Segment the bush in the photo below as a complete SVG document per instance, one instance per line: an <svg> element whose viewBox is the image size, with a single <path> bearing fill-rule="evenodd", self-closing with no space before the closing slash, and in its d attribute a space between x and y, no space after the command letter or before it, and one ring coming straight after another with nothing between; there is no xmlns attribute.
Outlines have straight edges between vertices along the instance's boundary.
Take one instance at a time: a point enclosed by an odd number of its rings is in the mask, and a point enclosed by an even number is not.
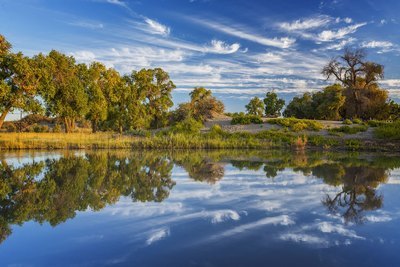
<svg viewBox="0 0 400 267"><path fill-rule="evenodd" d="M343 122L343 124L348 125L354 124L353 123L351 120L347 119L346 118Z"/></svg>
<svg viewBox="0 0 400 267"><path fill-rule="evenodd" d="M146 137L150 137L151 133L149 131L140 129L138 130L132 130L127 133L128 134L134 136Z"/></svg>
<svg viewBox="0 0 400 267"><path fill-rule="evenodd" d="M308 125L306 123L302 122L298 122L294 124L293 124L291 128L292 130L296 132L301 131L305 129L307 129Z"/></svg>
<svg viewBox="0 0 400 267"><path fill-rule="evenodd" d="M354 119L353 122L353 124L361 124L364 122L360 119Z"/></svg>
<svg viewBox="0 0 400 267"><path fill-rule="evenodd" d="M200 122L192 118L188 118L176 124L177 125L172 126L169 132L173 133L192 134L198 134L203 127L203 124Z"/></svg>
<svg viewBox="0 0 400 267"><path fill-rule="evenodd" d="M371 120L366 123L371 127L377 127L389 124L389 122L385 121L373 120Z"/></svg>
<svg viewBox="0 0 400 267"><path fill-rule="evenodd" d="M346 125L347 126L342 126L338 128L334 128L329 130L330 133L339 133L352 134L356 134L360 132L364 132L367 131L368 127L368 126L361 125L359 126L353 126L353 127Z"/></svg>
<svg viewBox="0 0 400 267"><path fill-rule="evenodd" d="M383 139L400 140L400 121L397 121L397 122L382 124L384 125L379 126L375 129L374 133L377 138Z"/></svg>
<svg viewBox="0 0 400 267"><path fill-rule="evenodd" d="M290 128L293 131L309 130L314 131L318 131L322 129L323 128L322 124L316 121L312 120L303 119L289 118L276 118L272 119L269 119L267 123L279 125L281 126Z"/></svg>
<svg viewBox="0 0 400 267"><path fill-rule="evenodd" d="M8 132L17 132L17 130L18 130L16 125L12 122L5 122L3 125L4 129Z"/></svg>
<svg viewBox="0 0 400 267"><path fill-rule="evenodd" d="M62 128L60 124L56 124L53 129L53 132L56 133L61 133L62 132Z"/></svg>
<svg viewBox="0 0 400 267"><path fill-rule="evenodd" d="M238 115L240 116L236 116L231 120L231 124L234 125L241 124L239 125L256 124L262 124L263 122L263 121L260 116L254 115Z"/></svg>

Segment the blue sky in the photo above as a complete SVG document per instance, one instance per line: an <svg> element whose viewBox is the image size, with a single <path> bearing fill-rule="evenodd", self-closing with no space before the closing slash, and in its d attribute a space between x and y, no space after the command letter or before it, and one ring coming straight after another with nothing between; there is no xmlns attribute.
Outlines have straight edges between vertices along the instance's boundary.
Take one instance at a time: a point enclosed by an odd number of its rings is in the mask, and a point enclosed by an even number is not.
<svg viewBox="0 0 400 267"><path fill-rule="evenodd" d="M333 57L341 54L344 47L364 47L367 51L369 59L385 65L385 79L380 85L389 90L392 98L400 100L400 0L375 1L365 0L348 1L344 0L325 1L315 0L300 1L278 0L267 1L255 0L105 0L0 0L0 31L14 46L14 50L31 55L56 49L75 57L80 62L99 61L124 73L143 68L160 67L168 71L177 88L174 93L174 102L179 103L188 99L188 93L194 86L203 86L212 90L226 105L227 111L241 111L252 96L262 96L267 90L274 90L287 100L297 94L320 89L328 83L320 74L321 68Z"/></svg>

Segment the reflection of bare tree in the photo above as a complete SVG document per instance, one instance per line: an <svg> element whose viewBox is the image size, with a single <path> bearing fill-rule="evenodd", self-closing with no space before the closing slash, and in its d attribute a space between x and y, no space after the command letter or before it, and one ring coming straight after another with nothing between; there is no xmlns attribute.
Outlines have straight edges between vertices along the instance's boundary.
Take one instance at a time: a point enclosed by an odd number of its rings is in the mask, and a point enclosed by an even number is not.
<svg viewBox="0 0 400 267"><path fill-rule="evenodd" d="M381 168L361 167L358 166L354 167L343 167L339 166L338 173L342 173L341 177L336 176L336 178L340 178L341 182L341 191L333 197L327 195L323 201L323 203L332 213L340 213L346 222L362 223L364 220L364 212L374 210L383 206L383 196L377 193L376 188L382 183L386 182L387 178L387 174L386 170ZM337 185L338 180L336 179L333 185ZM328 179L326 182L333 181Z"/></svg>

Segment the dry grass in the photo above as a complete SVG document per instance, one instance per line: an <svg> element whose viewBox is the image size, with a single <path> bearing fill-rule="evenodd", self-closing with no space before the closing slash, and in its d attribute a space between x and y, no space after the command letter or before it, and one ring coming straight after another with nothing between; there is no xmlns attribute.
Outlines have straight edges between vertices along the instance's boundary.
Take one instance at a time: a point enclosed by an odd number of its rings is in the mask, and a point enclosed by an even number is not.
<svg viewBox="0 0 400 267"><path fill-rule="evenodd" d="M129 136L122 136L110 133L98 133L94 134L82 133L72 133L68 134L62 133L0 133L0 149L6 150L17 149L74 149L97 148L130 148L132 143L137 142L141 138Z"/></svg>

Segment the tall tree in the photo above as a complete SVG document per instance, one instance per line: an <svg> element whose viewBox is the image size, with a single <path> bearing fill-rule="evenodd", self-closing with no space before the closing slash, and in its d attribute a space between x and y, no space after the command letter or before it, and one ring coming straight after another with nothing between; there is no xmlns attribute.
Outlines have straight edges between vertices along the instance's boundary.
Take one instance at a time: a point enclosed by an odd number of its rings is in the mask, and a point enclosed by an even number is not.
<svg viewBox="0 0 400 267"><path fill-rule="evenodd" d="M255 97L250 100L250 101L245 107L248 114L260 116L262 116L264 112L265 107L264 103L260 98L256 97Z"/></svg>
<svg viewBox="0 0 400 267"><path fill-rule="evenodd" d="M4 36L0 35L0 114L0 128L1 128L7 115L15 109L19 109L26 112L37 112L41 110L41 106L39 102L35 97L36 96L40 77L37 74L30 58L24 56L21 52L17 53L11 53L11 44L6 40Z"/></svg>
<svg viewBox="0 0 400 267"><path fill-rule="evenodd" d="M86 91L87 89L89 111L85 118L91 121L92 127L92 131L95 132L98 130L99 125L107 119L109 105L110 105L117 100L118 96L116 96L117 87L121 85L121 78L119 75L119 73L112 69L107 69L102 63L94 62L89 66L88 72L87 81Z"/></svg>
<svg viewBox="0 0 400 267"><path fill-rule="evenodd" d="M366 60L366 54L364 50L360 49L354 50L346 49L343 56L332 59L323 69L322 74L328 79L332 77L343 84L344 90L344 94L346 98L342 112L342 116L349 118L357 117L367 119L381 116L377 113L371 114L370 110L379 110L387 108L387 93L383 92L384 90L380 89L377 83L384 75L384 68L382 65L372 62ZM378 101L374 98L379 97Z"/></svg>
<svg viewBox="0 0 400 267"><path fill-rule="evenodd" d="M168 111L173 105L171 91L176 88L175 84L171 81L167 72L160 68L156 68L154 69L143 69L137 72L133 72L131 76L135 84L137 90L137 94L139 98L146 107L150 121L151 127L158 128L166 125L168 117Z"/></svg>
<svg viewBox="0 0 400 267"><path fill-rule="evenodd" d="M277 117L281 115L281 111L285 104L285 102L283 99L279 99L276 93L274 92L268 92L267 91L266 96L263 101L264 101L265 107L265 115L268 117Z"/></svg>
<svg viewBox="0 0 400 267"><path fill-rule="evenodd" d="M69 133L73 131L75 127L75 120L81 118L88 112L88 97L86 92L87 74L87 66L82 64L76 66L75 59L71 56L67 56L57 51L53 50L47 56L41 55L36 56L35 60L41 69L42 78L40 84L42 96L46 102L47 112L52 115L60 117L64 122L65 128L65 132Z"/></svg>

